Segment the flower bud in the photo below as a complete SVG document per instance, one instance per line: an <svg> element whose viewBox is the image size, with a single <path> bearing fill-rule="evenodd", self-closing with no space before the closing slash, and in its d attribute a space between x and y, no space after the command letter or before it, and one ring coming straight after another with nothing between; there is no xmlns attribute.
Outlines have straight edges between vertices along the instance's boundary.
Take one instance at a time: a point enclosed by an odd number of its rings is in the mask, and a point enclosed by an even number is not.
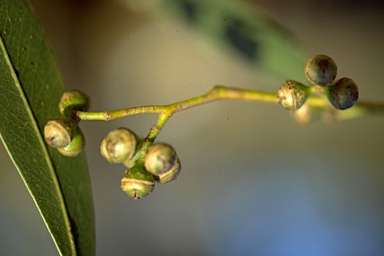
<svg viewBox="0 0 384 256"><path fill-rule="evenodd" d="M121 188L127 195L136 200L149 195L153 191L154 187L154 179L152 175L146 171L141 163L137 163L136 165L132 167L129 171L127 171L124 177L121 181Z"/></svg>
<svg viewBox="0 0 384 256"><path fill-rule="evenodd" d="M75 111L86 111L89 109L91 102L89 96L85 94L85 93L78 90L72 90L74 91L69 91L64 93L60 100L59 105L59 110L62 115L66 117L72 117L72 112Z"/></svg>
<svg viewBox="0 0 384 256"><path fill-rule="evenodd" d="M357 102L359 94L358 93L358 88L357 86L352 79L346 78L342 78L338 80L334 83L334 84L328 87L327 92L327 96L331 104L337 109L343 110L347 109L351 107Z"/></svg>
<svg viewBox="0 0 384 256"><path fill-rule="evenodd" d="M118 128L118 129L111 131L103 140L100 146L101 153L106 160L111 163L123 163L127 161L133 157L140 145L140 138L133 132L126 128Z"/></svg>
<svg viewBox="0 0 384 256"><path fill-rule="evenodd" d="M289 80L284 82L282 86L279 89L277 93L277 101L286 109L293 112L297 110L304 104L310 93L309 91L309 87L306 86L298 82L291 80Z"/></svg>
<svg viewBox="0 0 384 256"><path fill-rule="evenodd" d="M60 148L65 147L71 143L74 134L75 126L74 122L73 122L69 120L59 119L55 119L57 120L52 120L47 123L44 128L44 137L47 144L55 148Z"/></svg>
<svg viewBox="0 0 384 256"><path fill-rule="evenodd" d="M160 183L167 183L172 181L176 179L179 174L181 170L181 164L176 152L172 146L168 144L162 143L157 143L159 144L154 144L149 147L145 156L144 163L146 170L150 173L154 175L154 179Z"/></svg>
<svg viewBox="0 0 384 256"><path fill-rule="evenodd" d="M333 60L329 56L323 55L316 55L308 60L305 66L305 75L308 80L313 84L323 86L325 86L333 82L336 77L337 73L337 66Z"/></svg>
<svg viewBox="0 0 384 256"><path fill-rule="evenodd" d="M181 171L181 164L179 159L176 155L175 163L173 165L167 172L154 176L155 181L159 182L160 183L169 183L173 181L177 178Z"/></svg>
<svg viewBox="0 0 384 256"><path fill-rule="evenodd" d="M58 151L63 155L69 157L74 157L81 153L85 146L85 138L83 133L79 127L76 127L72 141L67 146L62 148L58 148Z"/></svg>

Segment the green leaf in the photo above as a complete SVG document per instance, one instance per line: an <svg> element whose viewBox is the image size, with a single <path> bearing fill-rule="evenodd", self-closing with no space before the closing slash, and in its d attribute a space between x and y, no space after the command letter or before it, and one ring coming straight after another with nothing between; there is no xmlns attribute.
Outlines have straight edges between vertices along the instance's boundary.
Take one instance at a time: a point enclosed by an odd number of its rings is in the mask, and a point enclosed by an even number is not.
<svg viewBox="0 0 384 256"><path fill-rule="evenodd" d="M29 4L23 0L0 0L0 129L1 137L13 161L32 196L48 228L61 255L94 255L95 251L94 236L94 222L93 205L88 172L84 153L74 158L68 158L61 155L55 149L47 148L43 139L43 133L44 127L48 120L61 117L58 110L58 102L65 89L65 87L44 34Z"/></svg>

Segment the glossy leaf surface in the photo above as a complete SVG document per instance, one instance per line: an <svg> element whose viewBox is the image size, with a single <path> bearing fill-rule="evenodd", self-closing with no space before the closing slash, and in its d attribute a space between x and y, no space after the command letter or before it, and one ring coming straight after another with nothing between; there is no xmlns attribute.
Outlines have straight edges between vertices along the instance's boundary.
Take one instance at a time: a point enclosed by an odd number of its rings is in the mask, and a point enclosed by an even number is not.
<svg viewBox="0 0 384 256"><path fill-rule="evenodd" d="M93 206L88 172L84 153L74 158L68 158L61 155L55 149L47 148L42 135L44 127L48 120L61 117L58 110L58 102L65 89L65 87L44 34L30 6L26 1L16 0L0 0L0 120L0 127L1 137L11 157L34 200L50 232L61 255L94 255L94 223Z"/></svg>

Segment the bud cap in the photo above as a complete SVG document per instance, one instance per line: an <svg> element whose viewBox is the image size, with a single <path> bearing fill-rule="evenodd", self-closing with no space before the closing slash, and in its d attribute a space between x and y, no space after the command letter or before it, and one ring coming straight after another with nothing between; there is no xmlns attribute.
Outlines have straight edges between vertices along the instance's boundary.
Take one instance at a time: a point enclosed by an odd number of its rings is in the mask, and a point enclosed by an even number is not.
<svg viewBox="0 0 384 256"><path fill-rule="evenodd" d="M358 89L357 85L355 83L352 79L344 77L336 81L337 82L330 86L329 87L327 92L327 96L330 102L336 109L343 110L347 109L353 106L357 101L359 96Z"/></svg>
<svg viewBox="0 0 384 256"><path fill-rule="evenodd" d="M55 120L51 120L45 125L44 130L44 137L47 144L55 148L60 148L65 147L70 144L71 141L73 137L75 127L74 123L68 120L61 119L57 119Z"/></svg>
<svg viewBox="0 0 384 256"><path fill-rule="evenodd" d="M307 62L304 69L306 78L313 84L317 85L324 86L331 84L337 76L337 66L333 60L330 56L320 54L312 57Z"/></svg>

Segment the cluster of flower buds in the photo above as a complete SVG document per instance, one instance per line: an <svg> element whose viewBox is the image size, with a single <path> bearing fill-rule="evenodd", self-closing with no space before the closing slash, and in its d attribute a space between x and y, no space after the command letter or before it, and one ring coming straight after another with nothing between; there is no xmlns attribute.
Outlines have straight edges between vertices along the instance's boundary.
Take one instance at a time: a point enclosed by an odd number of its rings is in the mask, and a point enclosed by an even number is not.
<svg viewBox="0 0 384 256"><path fill-rule="evenodd" d="M75 111L88 111L90 104L90 99L86 94L77 90L65 92L61 98L59 104L59 110L62 116L60 119L51 120L45 125L44 132L44 137L47 144L57 149L62 154L69 157L75 157L82 151L85 146L85 137L78 125L79 121L75 115Z"/></svg>
<svg viewBox="0 0 384 256"><path fill-rule="evenodd" d="M161 183L168 183L176 179L181 170L181 166L180 161L173 147L168 144L162 143L145 142L132 131L126 128L118 128L108 133L100 145L100 150L103 157L110 163L118 163L123 164L128 168L121 182L121 186L124 192L134 199L139 199L151 193L154 189L155 181ZM59 108L62 118L49 121L45 126L44 131L45 142L52 147L56 148L63 155L69 157L77 156L81 152L85 146L85 139L83 133L78 125L80 120L75 113L78 111L88 111L90 104L90 99L85 93L76 90L64 93L59 102Z"/></svg>
<svg viewBox="0 0 384 256"><path fill-rule="evenodd" d="M119 163L124 165L128 168L121 182L121 186L124 192L134 199L139 199L148 195L153 191L155 183L168 183L175 180L181 171L181 164L174 148L169 144L143 140L132 131L126 128L118 128L108 133L101 143L100 150L104 158L110 163ZM301 108L312 94L322 94L326 96L333 107L327 109L345 110L353 106L358 101L358 87L350 78L342 78L335 81L337 74L337 66L331 58L325 55L316 55L308 60L305 66L305 75L311 85L307 86L301 83L291 80L285 81L277 93L277 101L288 110L294 112ZM44 135L47 144L57 149L63 155L73 157L79 154L85 146L84 136L78 125L80 120L77 115L76 111L88 111L91 102L87 95L79 91L68 91L62 97L58 107L63 118L49 121L45 126ZM302 110L307 109L308 103Z"/></svg>
<svg viewBox="0 0 384 256"><path fill-rule="evenodd" d="M282 86L278 89L277 98L278 102L285 108L290 111L294 112L303 106L309 96L314 92L321 91L328 99L335 109L344 110L353 106L358 101L358 88L352 79L344 77L335 81L337 74L337 66L333 60L329 56L323 55L316 55L309 59L306 64L304 71L306 77L311 84L310 86L306 86L298 82L290 80L284 82Z"/></svg>
<svg viewBox="0 0 384 256"><path fill-rule="evenodd" d="M126 194L135 199L139 199L150 194L154 190L155 181L161 183L168 183L176 179L181 170L181 164L175 150L171 145L164 143L156 143L144 148L144 141L137 136L134 132L126 128L118 128L108 133L101 143L100 148L101 153L106 160L111 163L119 163L123 164L129 168L121 182L121 187ZM138 159L131 160L139 153ZM145 148L146 152L138 152ZM132 167L132 162L134 163Z"/></svg>

